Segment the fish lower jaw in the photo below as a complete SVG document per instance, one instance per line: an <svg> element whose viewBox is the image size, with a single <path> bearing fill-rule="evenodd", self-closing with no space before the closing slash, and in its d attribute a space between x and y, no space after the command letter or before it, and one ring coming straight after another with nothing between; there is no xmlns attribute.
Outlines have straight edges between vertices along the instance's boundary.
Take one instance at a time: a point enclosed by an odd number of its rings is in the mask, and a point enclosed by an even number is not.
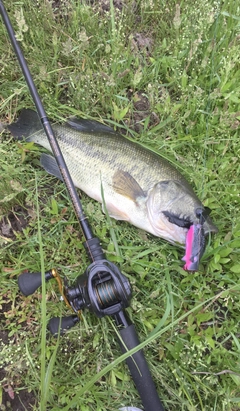
<svg viewBox="0 0 240 411"><path fill-rule="evenodd" d="M184 247L186 242L186 239L187 229L182 228L177 226L173 226L171 223L171 227L167 226L161 227L153 227L151 231L149 230L152 234L156 236L164 239L172 244Z"/></svg>

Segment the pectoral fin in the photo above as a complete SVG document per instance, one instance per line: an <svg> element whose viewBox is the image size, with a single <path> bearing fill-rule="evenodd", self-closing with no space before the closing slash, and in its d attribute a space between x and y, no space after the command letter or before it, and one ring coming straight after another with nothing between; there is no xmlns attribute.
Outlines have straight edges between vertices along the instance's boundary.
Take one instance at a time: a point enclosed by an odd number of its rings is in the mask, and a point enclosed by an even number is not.
<svg viewBox="0 0 240 411"><path fill-rule="evenodd" d="M119 194L128 198L136 203L137 203L137 199L140 197L145 197L145 196L144 192L140 186L137 182L129 173L122 170L119 170L115 172L115 173L112 180L112 186L115 192Z"/></svg>

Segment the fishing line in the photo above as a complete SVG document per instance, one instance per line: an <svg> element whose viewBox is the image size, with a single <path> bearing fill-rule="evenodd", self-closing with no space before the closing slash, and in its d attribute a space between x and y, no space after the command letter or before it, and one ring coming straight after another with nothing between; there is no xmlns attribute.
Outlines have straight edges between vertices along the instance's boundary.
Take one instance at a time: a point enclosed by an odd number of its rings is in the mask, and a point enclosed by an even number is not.
<svg viewBox="0 0 240 411"><path fill-rule="evenodd" d="M204 169L205 170L207 169L207 151L208 153L207 144L207 140L209 136L209 123L210 119L209 118L211 114L212 116L213 109L212 111L213 101L212 103L210 97L212 90L212 79L213 81L215 71L214 70L214 58L216 51L216 46L217 30L219 22L220 10L220 2L218 2L218 9L215 15L216 17L213 24L215 25L214 29L213 38L209 39L209 43L213 42L213 48L211 54L211 63L210 82L209 86L207 102L206 103L206 107L204 111L205 112L207 113L206 122L206 131L204 139L203 156L203 160L202 162L204 170L202 171L201 175L202 179L201 186L201 193L203 197L204 195L204 185L206 185L206 181ZM210 112L211 109L211 113Z"/></svg>

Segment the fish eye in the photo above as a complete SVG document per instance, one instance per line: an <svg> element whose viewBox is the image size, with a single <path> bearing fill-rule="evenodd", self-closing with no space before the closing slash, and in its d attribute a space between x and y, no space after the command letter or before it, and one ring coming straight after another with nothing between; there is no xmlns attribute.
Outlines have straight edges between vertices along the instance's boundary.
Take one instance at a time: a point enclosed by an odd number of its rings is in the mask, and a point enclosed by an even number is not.
<svg viewBox="0 0 240 411"><path fill-rule="evenodd" d="M210 208L206 207L200 207L196 209L195 212L196 217L203 220L203 222L205 221L207 217L210 213L211 212Z"/></svg>
<svg viewBox="0 0 240 411"><path fill-rule="evenodd" d="M200 207L196 209L195 212L196 217L199 218L203 216L205 210L204 207Z"/></svg>

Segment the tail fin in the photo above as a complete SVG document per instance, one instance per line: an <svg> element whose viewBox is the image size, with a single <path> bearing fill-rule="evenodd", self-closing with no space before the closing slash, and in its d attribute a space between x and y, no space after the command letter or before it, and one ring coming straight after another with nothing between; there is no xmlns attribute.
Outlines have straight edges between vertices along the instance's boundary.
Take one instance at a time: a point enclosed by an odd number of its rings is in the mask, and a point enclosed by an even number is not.
<svg viewBox="0 0 240 411"><path fill-rule="evenodd" d="M37 113L33 110L29 109L23 109L21 112L19 117L17 121L7 126L8 130L10 131L14 138L18 140L22 140L24 137L26 138L36 132L42 129L42 126Z"/></svg>

